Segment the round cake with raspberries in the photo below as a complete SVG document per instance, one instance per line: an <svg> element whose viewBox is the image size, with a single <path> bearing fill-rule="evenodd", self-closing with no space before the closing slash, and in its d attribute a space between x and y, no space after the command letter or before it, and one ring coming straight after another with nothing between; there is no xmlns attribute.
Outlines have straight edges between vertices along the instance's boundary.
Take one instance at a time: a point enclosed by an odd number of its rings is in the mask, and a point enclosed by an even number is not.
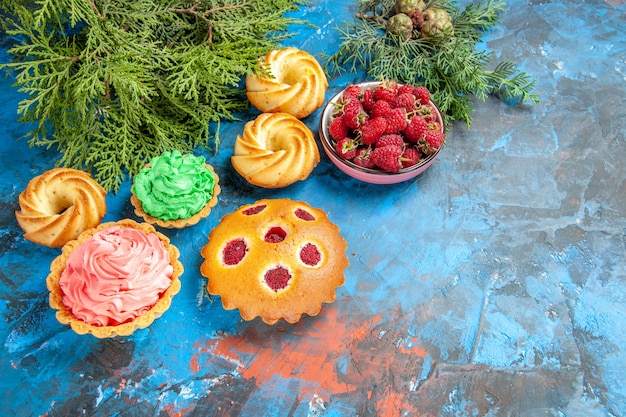
<svg viewBox="0 0 626 417"><path fill-rule="evenodd" d="M303 313L312 316L318 315L323 303L332 303L336 297L336 288L345 282L344 271L349 264L346 254L347 242L341 237L338 227L330 221L323 210L315 208L304 202L283 199L265 199L243 206L222 218L219 224L210 232L207 243L200 252L204 260L201 266L201 274L208 279L207 289L210 294L220 296L225 310L238 309L243 319L251 320L259 316L266 324L274 324L282 319L290 323L299 321Z"/></svg>
<svg viewBox="0 0 626 417"><path fill-rule="evenodd" d="M356 84L347 87L337 101L333 102L334 108L328 127L334 149L338 156L363 168L380 170L386 172L395 172L417 165L421 161L439 150L445 143L444 125L439 113L431 99L429 90L425 87L399 83L388 80L378 84L373 88L364 88Z"/></svg>

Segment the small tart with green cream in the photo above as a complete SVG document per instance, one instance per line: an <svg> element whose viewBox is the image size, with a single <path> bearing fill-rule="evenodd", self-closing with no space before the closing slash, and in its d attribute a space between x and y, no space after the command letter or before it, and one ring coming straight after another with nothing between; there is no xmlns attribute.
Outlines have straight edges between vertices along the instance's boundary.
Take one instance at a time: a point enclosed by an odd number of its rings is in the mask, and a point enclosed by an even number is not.
<svg viewBox="0 0 626 417"><path fill-rule="evenodd" d="M178 151L164 152L161 156L153 158L136 176L132 188L131 202L135 209L135 214L143 218L147 222L165 228L182 228L196 224L210 214L211 210L217 203L221 190L218 176L212 167L206 163L204 156L184 155Z"/></svg>

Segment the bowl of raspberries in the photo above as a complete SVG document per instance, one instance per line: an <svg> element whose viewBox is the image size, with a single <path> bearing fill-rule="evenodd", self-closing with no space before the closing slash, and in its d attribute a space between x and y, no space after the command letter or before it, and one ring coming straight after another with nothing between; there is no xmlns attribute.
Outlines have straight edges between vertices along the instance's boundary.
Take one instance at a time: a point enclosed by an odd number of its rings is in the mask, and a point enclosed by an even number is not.
<svg viewBox="0 0 626 417"><path fill-rule="evenodd" d="M352 84L333 97L324 108L321 116L319 129L321 142L326 153L333 163L342 171L353 178L373 184L390 184L402 182L415 177L425 171L436 159L446 140L444 121L440 112L430 98L430 93L425 86L401 84L391 80L384 80Z"/></svg>

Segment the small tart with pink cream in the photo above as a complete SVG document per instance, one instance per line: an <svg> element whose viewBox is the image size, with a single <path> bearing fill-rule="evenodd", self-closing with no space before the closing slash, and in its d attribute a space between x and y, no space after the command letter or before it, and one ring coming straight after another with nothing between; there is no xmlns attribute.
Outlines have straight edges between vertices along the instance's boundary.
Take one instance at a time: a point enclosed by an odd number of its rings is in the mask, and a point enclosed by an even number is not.
<svg viewBox="0 0 626 417"><path fill-rule="evenodd" d="M109 222L85 231L76 239L63 246L62 253L51 263L51 271L46 280L50 296L50 306L57 310L56 317L60 323L69 325L77 334L91 334L98 338L105 338L130 335L137 329L148 327L170 307L172 298L181 290L180 277L185 269L179 260L180 252L166 236L156 231L152 225L126 219L116 222Z"/></svg>

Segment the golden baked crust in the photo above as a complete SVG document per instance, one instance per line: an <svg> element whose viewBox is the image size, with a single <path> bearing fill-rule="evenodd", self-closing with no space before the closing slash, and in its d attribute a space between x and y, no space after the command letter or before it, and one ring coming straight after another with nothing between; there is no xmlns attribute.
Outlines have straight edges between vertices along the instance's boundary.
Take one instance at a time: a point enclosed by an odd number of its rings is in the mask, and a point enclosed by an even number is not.
<svg viewBox="0 0 626 417"><path fill-rule="evenodd" d="M25 233L24 238L35 243L51 247L60 247L69 241L77 238L81 232L96 226L100 223L106 212L105 191L88 173L79 170L68 168L54 168L32 179L19 197L20 211L15 212L18 223Z"/></svg>
<svg viewBox="0 0 626 417"><path fill-rule="evenodd" d="M156 231L154 227L147 223L138 223L128 218L117 222L111 222L103 223L96 227L85 231L78 238L69 242L63 246L62 253L51 264L51 271L46 280L47 287L50 292L49 299L50 306L57 311L56 318L62 324L69 325L78 334L91 334L98 338L108 338L118 336L127 336L131 334L137 329L148 327L153 321L159 317L170 307L172 298L179 292L181 287L180 278L184 271L183 265L179 260L180 253L177 247L171 244L166 236ZM69 256L80 244L90 238L96 233L113 226L136 228L147 234L156 234L166 248L170 256L170 263L173 268L170 286L162 295L158 302L147 312L129 322L111 326L97 326L89 324L73 316L63 303L63 293L60 287L59 282Z"/></svg>
<svg viewBox="0 0 626 417"><path fill-rule="evenodd" d="M328 84L324 71L316 59L310 53L291 47L283 49L269 51L261 60L260 66L269 70L269 74L249 74L246 78L246 87L248 100L261 112L286 112L300 119L306 117L323 105Z"/></svg>
<svg viewBox="0 0 626 417"><path fill-rule="evenodd" d="M186 219L164 220L154 217L145 212L140 199L136 195L132 194L130 200L134 208L134 213L148 223L164 228L175 228L180 229L197 224L201 220L209 215L218 202L218 196L221 192L221 188L219 184L219 178L213 167L208 164L204 164L213 174L215 181L212 197L202 209L193 216Z"/></svg>
<svg viewBox="0 0 626 417"><path fill-rule="evenodd" d="M304 313L313 316L318 314L323 303L332 303L336 297L336 288L345 282L344 271L349 264L346 254L347 242L342 238L336 225L330 222L325 212L304 202L287 199L264 199L244 206L222 218L221 223L210 232L208 243L200 250L204 260L201 266L201 272L208 280L207 287L209 294L220 295L224 309L239 309L242 319L251 320L259 316L266 324L274 324L282 318L291 324L297 322Z"/></svg>
<svg viewBox="0 0 626 417"><path fill-rule="evenodd" d="M311 131L302 121L287 113L262 113L254 120L245 124L243 134L238 136L235 142L233 154L231 162L235 170L250 183L264 188L281 188L307 178L320 160L320 156L316 141Z"/></svg>

